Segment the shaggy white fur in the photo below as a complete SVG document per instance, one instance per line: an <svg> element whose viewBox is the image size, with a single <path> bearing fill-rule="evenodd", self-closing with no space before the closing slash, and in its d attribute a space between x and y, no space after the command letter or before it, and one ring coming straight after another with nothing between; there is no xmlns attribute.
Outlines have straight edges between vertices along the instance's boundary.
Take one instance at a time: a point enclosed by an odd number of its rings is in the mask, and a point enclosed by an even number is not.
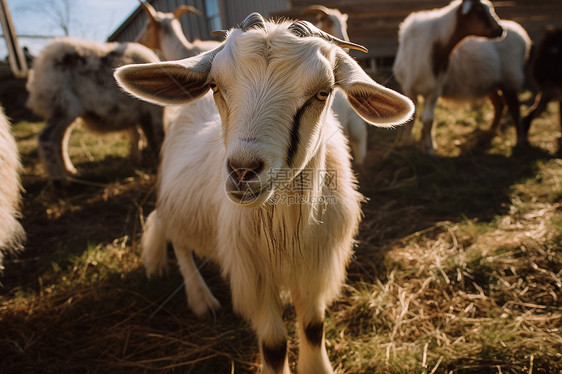
<svg viewBox="0 0 562 374"><path fill-rule="evenodd" d="M18 250L25 237L24 230L17 219L19 216L19 207L21 187L19 177L20 164L16 142L10 131L10 125L3 112L3 110L0 106L0 272L3 268L2 262L4 252Z"/></svg>
<svg viewBox="0 0 562 374"><path fill-rule="evenodd" d="M162 149L156 208L148 218L142 242L147 275L161 274L166 266L166 239L172 242L185 283L188 303L197 315L212 313L219 305L197 270L192 253L216 260L230 284L234 309L248 319L257 334L263 359L263 373L288 373L287 333L282 320L283 294L289 294L296 309L300 339L298 371L302 373L333 373L325 348L323 325L325 309L338 293L343 284L361 214L360 205L363 198L356 190L356 182L350 167L348 147L340 126L330 108L333 90L337 86L346 93L353 107L369 122L389 126L407 121L414 111L411 101L371 80L341 48L319 37L297 36L291 28L296 24L264 22L256 13L248 17L259 20L246 28L230 30L226 41L215 50L181 61L119 68L115 77L125 89L146 100L164 104L186 104L170 128Z"/></svg>

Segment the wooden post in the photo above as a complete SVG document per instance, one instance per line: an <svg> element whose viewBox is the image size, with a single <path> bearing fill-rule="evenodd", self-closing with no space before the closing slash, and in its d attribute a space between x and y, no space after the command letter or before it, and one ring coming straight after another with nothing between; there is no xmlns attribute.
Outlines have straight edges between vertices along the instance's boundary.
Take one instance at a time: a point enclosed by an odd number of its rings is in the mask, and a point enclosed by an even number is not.
<svg viewBox="0 0 562 374"><path fill-rule="evenodd" d="M15 77L20 78L26 78L28 71L28 66L24 55L18 44L17 35L16 35L9 9L5 0L0 0L0 23L2 27L8 50L9 61L11 70Z"/></svg>

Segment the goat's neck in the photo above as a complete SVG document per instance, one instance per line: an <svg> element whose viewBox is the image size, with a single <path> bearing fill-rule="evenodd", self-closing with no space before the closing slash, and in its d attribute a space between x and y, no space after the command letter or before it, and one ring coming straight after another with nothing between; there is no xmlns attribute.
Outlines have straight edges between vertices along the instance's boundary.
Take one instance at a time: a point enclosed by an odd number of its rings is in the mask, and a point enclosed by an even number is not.
<svg viewBox="0 0 562 374"><path fill-rule="evenodd" d="M188 41L183 33L179 24L173 23L170 28L164 32L164 37L162 38L161 45L162 52L166 60L177 60L185 58L190 57L194 55L193 51L193 44Z"/></svg>
<svg viewBox="0 0 562 374"><path fill-rule="evenodd" d="M432 52L431 56L432 60L433 73L436 77L442 75L447 70L450 56L456 47L464 38L468 36L461 25L457 22L457 8L454 8L451 12L445 15L441 21L443 24L438 26L443 33L434 43L432 47Z"/></svg>

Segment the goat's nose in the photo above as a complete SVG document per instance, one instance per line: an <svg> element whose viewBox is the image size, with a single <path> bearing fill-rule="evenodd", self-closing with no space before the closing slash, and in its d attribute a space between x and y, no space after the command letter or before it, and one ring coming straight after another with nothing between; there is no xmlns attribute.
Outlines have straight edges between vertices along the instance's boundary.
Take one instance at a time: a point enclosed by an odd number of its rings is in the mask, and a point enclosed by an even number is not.
<svg viewBox="0 0 562 374"><path fill-rule="evenodd" d="M230 172L235 174L239 182L246 182L256 178L259 173L263 170L264 166L264 162L260 159L253 160L249 162L245 162L229 159L227 163L229 168Z"/></svg>

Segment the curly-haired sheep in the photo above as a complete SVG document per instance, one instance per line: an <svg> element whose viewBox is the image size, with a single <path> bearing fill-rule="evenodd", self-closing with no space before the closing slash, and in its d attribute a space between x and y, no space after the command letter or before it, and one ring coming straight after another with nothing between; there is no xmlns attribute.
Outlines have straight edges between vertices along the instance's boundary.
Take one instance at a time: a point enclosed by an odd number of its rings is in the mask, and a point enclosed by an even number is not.
<svg viewBox="0 0 562 374"><path fill-rule="evenodd" d="M77 173L69 157L67 148L71 125L79 118L89 129L101 132L128 130L131 137L131 157L138 163L141 157L138 147L139 135L137 125L142 129L153 152L157 155L163 139L163 109L159 106L142 102L121 91L113 78L114 68L128 64L160 61L151 50L137 43L99 43L71 38L60 38L47 45L35 60L27 82L29 94L27 105L37 114L45 118L46 124L39 136L39 151L46 172L56 180Z"/></svg>

